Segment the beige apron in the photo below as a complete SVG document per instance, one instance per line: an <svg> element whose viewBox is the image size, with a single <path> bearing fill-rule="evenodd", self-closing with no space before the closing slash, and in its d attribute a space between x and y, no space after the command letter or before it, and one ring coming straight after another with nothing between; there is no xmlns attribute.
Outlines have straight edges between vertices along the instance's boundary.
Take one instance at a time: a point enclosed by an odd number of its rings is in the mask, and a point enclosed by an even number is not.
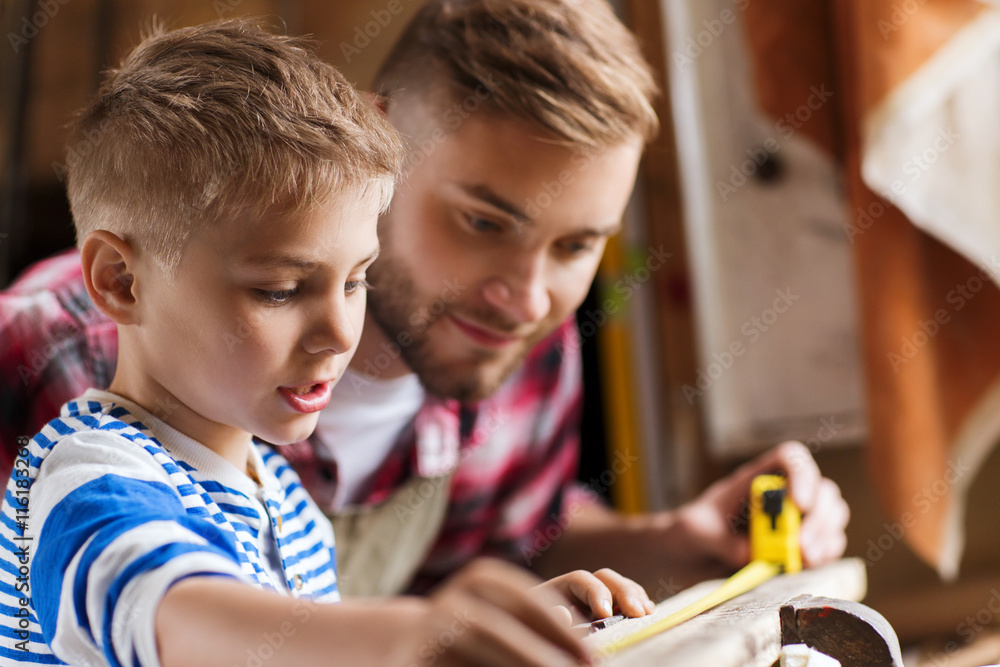
<svg viewBox="0 0 1000 667"><path fill-rule="evenodd" d="M338 572L338 587L344 597L363 597L397 595L405 592L438 536L446 513L453 470L436 477L414 477L399 488L386 501L374 506L350 506L329 517L334 526Z"/></svg>

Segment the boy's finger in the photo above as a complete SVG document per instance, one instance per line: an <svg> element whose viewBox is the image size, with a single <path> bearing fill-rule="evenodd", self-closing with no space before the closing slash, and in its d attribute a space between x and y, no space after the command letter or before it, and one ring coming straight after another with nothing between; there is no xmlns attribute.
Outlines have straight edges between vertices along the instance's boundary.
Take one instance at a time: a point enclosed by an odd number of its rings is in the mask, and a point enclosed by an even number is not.
<svg viewBox="0 0 1000 667"><path fill-rule="evenodd" d="M558 605L550 610L550 612L556 620L556 621L562 625L572 626L574 623L574 615L571 609L564 605Z"/></svg>
<svg viewBox="0 0 1000 667"><path fill-rule="evenodd" d="M642 587L635 582L612 570L605 568L594 573L595 577L599 579L611 591L618 606L625 615L631 617L643 616L647 613L652 602Z"/></svg>
<svg viewBox="0 0 1000 667"><path fill-rule="evenodd" d="M589 662L589 656L575 656L559 648L503 608L495 606L487 600L473 599L469 603L477 622L472 625L466 635L452 647L451 656L445 656L444 664L499 666L516 664L531 667L546 667L550 665L578 665L582 661Z"/></svg>
<svg viewBox="0 0 1000 667"><path fill-rule="evenodd" d="M585 660L589 658L588 650L571 631L568 624L561 624L547 611L555 605L540 605L523 590L510 587L492 586L487 589L480 591L480 595L495 606L519 621L525 631L529 630L578 660Z"/></svg>
<svg viewBox="0 0 1000 667"><path fill-rule="evenodd" d="M590 572L579 570L564 575L563 579L566 583L573 598L586 606L590 616L594 618L605 618L613 615L614 596L611 590L598 578Z"/></svg>
<svg viewBox="0 0 1000 667"><path fill-rule="evenodd" d="M565 602L559 596L540 589L534 591L529 595L528 590L537 582L534 578L512 566L492 562L476 569L470 589L475 595L518 620L523 626L569 654L577 660L589 660L589 651L567 626L562 625L549 613L549 609ZM532 596L546 598L542 600L535 600Z"/></svg>

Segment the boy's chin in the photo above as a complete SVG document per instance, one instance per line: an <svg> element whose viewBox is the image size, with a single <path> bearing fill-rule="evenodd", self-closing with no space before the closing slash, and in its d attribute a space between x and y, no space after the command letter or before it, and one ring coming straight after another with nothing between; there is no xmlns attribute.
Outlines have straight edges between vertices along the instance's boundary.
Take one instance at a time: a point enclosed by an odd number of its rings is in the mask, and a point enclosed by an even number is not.
<svg viewBox="0 0 1000 667"><path fill-rule="evenodd" d="M293 424L286 425L285 427L273 429L271 433L258 435L258 438L276 446L289 445L307 440L312 434L316 427L318 420L318 415L311 415L300 418Z"/></svg>

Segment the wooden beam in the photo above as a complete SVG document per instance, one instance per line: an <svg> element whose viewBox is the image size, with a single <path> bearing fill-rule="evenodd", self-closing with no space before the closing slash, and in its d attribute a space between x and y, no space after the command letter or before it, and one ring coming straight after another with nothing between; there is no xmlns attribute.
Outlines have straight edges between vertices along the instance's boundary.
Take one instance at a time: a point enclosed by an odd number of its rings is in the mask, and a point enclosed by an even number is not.
<svg viewBox="0 0 1000 667"><path fill-rule="evenodd" d="M696 340L686 236L684 228L677 152L670 95L667 49L659 0L624 0L628 24L638 37L647 61L651 64L662 93L655 106L661 125L661 132L648 146L640 168L638 180L645 197L650 245L663 248L673 254L668 265L653 275L656 297L659 334L661 342L660 359L665 415L665 427L662 475L668 480L666 504L673 506L695 497L703 488L726 472L707 458L703 422L699 403L688 401L682 387L695 385L698 378Z"/></svg>

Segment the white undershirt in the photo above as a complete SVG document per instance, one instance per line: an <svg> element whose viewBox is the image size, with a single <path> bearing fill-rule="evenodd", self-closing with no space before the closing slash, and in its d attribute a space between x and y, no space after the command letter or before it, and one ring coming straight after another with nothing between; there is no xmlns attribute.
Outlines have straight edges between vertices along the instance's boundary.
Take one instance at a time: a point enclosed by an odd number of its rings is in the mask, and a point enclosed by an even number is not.
<svg viewBox="0 0 1000 667"><path fill-rule="evenodd" d="M261 518L261 526L258 536L258 549L262 556L263 566L280 586L283 584L283 589L288 591L288 585L277 543L272 530L269 515L266 509L266 505L262 489L257 495L249 497L257 503L256 508Z"/></svg>
<svg viewBox="0 0 1000 667"><path fill-rule="evenodd" d="M316 430L317 454L322 458L336 462L338 470L338 485L333 502L335 511L356 502L367 489L375 472L392 451L400 434L415 417L424 401L425 393L416 374L411 373L399 378L370 380L349 369L333 389L330 404L320 414Z"/></svg>

